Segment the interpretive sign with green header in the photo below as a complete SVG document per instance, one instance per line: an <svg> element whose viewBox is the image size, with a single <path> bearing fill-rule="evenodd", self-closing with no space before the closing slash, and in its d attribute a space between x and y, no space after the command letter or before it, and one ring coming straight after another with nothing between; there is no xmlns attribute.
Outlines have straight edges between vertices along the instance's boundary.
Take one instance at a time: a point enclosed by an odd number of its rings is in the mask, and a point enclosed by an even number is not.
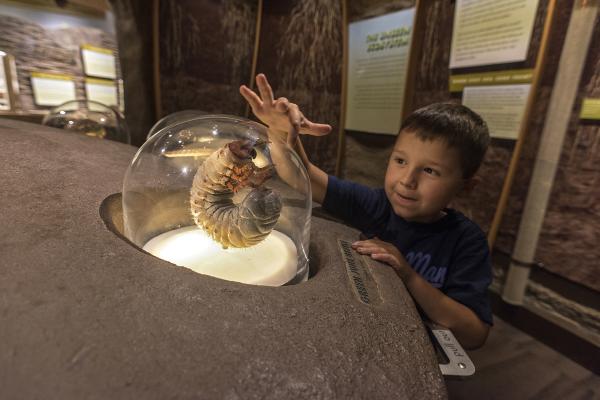
<svg viewBox="0 0 600 400"><path fill-rule="evenodd" d="M521 69L519 70L511 70L475 73L451 75L449 82L449 88L450 92L461 92L465 86L499 85L500 84L516 84L531 83L533 78L533 69Z"/></svg>

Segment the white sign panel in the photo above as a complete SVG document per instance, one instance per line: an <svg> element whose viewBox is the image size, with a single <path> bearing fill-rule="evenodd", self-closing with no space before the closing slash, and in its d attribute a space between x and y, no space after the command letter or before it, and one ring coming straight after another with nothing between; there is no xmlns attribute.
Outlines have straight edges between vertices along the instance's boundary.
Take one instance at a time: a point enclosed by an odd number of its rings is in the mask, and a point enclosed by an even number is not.
<svg viewBox="0 0 600 400"><path fill-rule="evenodd" d="M414 16L413 8L370 19L349 24L349 47L347 92L345 129L376 133L397 134L399 130L404 99L405 85Z"/></svg>
<svg viewBox="0 0 600 400"><path fill-rule="evenodd" d="M100 48L87 45L83 45L81 51L85 75L103 78L116 79L116 70L115 57L112 51L109 49Z"/></svg>
<svg viewBox="0 0 600 400"><path fill-rule="evenodd" d="M523 61L526 57L539 0L456 0L450 62L450 68L466 67Z"/></svg>
<svg viewBox="0 0 600 400"><path fill-rule="evenodd" d="M484 86L465 87L463 91L463 104L475 111L487 122L491 137L506 139L517 139L524 113L531 85L529 84L520 84L518 85L506 85Z"/></svg>
<svg viewBox="0 0 600 400"><path fill-rule="evenodd" d="M8 89L7 75L5 71L5 64L4 60L5 56L0 50L0 110L9 110L11 107Z"/></svg>
<svg viewBox="0 0 600 400"><path fill-rule="evenodd" d="M71 100L75 100L76 98L75 84L72 77L66 75L39 73L32 73L31 80L35 103L40 106L55 106Z"/></svg>
<svg viewBox="0 0 600 400"><path fill-rule="evenodd" d="M86 79L85 85L86 95L88 100L96 101L108 106L118 105L117 87L113 81L105 81L93 79ZM90 108L92 108L93 104Z"/></svg>

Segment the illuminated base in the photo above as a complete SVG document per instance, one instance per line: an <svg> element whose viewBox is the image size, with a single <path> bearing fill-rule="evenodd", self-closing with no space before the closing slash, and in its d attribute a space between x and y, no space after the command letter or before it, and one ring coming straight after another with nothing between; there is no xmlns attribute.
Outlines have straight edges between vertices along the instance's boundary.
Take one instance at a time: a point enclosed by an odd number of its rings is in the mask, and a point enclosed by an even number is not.
<svg viewBox="0 0 600 400"><path fill-rule="evenodd" d="M190 226L166 232L153 238L144 245L143 249L157 257L202 274L210 275L221 279L251 284L271 286L280 286L288 282L295 277L297 270L297 250L295 245L289 237L274 229L268 237L257 245L249 248L235 248L223 249L221 245L212 240L204 231L194 226Z"/></svg>

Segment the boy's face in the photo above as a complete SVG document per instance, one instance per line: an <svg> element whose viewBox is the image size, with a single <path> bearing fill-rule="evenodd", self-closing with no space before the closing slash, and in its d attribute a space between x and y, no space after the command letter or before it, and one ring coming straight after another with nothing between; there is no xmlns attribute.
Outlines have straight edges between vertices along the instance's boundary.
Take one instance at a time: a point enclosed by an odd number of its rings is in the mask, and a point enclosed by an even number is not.
<svg viewBox="0 0 600 400"><path fill-rule="evenodd" d="M409 221L428 223L435 221L444 215L443 210L451 200L462 188L465 182L460 162L460 155L458 150L450 147L442 140L424 141L411 132L404 131L399 134L387 167L384 186L386 194L396 214Z"/></svg>

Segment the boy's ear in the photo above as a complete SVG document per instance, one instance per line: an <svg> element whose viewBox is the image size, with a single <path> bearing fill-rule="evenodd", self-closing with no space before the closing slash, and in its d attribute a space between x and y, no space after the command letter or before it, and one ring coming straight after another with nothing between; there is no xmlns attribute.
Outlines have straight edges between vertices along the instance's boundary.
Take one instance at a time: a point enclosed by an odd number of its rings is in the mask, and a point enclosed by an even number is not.
<svg viewBox="0 0 600 400"><path fill-rule="evenodd" d="M481 182L481 178L477 175L470 178L465 179L463 183L463 186L462 191L468 193L469 193Z"/></svg>

